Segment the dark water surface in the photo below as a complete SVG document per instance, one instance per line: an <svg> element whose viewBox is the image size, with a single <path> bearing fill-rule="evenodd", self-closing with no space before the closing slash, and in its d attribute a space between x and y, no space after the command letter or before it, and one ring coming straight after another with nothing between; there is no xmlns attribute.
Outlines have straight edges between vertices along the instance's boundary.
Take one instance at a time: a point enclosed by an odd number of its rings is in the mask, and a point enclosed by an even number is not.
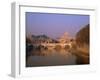
<svg viewBox="0 0 100 80"><path fill-rule="evenodd" d="M48 50L36 51L32 51L31 55L32 54L37 53L41 55L33 55L29 56L27 61L26 64L27 67L41 66L54 66L58 65L56 66L61 65L72 65L76 64L76 56L71 54L71 53L67 51L62 49L63 50L57 50L59 51L55 50Z"/></svg>

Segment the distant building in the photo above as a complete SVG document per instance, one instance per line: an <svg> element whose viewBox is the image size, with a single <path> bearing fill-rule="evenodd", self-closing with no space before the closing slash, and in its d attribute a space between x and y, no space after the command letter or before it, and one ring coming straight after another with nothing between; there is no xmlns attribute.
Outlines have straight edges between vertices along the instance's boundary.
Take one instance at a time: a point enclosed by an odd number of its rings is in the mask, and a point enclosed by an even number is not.
<svg viewBox="0 0 100 80"><path fill-rule="evenodd" d="M58 41L61 43L66 43L70 42L70 37L68 33L66 31L59 39L58 37Z"/></svg>

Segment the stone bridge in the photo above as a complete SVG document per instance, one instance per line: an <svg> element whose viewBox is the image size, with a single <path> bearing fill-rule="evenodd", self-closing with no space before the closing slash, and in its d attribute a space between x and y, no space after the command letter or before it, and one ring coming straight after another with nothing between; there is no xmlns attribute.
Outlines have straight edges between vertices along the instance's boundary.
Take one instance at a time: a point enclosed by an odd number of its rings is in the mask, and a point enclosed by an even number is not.
<svg viewBox="0 0 100 80"><path fill-rule="evenodd" d="M61 48L66 48L64 47L69 46L71 49L72 45L71 43L43 43L39 44L32 44L37 46L41 45L45 47L51 48L55 48L57 46L61 46Z"/></svg>

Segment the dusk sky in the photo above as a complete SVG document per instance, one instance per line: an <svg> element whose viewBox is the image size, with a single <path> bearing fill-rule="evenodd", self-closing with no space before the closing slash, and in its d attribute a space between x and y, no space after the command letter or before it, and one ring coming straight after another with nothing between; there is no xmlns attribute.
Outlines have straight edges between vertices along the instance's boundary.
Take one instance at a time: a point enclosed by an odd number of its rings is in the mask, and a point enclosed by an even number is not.
<svg viewBox="0 0 100 80"><path fill-rule="evenodd" d="M79 30L86 25L89 24L89 15L83 15L67 14L59 14L43 13L38 13L30 12L26 12L26 32L27 36L29 34L37 35L41 35L44 34L52 38L57 38L61 36L66 32L69 33L70 36L73 37L74 37Z"/></svg>

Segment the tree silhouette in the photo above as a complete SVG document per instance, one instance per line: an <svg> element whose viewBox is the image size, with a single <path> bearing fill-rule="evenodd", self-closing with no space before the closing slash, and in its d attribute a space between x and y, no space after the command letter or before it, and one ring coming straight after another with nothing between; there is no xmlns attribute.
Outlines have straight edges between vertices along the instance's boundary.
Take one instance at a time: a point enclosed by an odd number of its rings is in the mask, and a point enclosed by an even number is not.
<svg viewBox="0 0 100 80"><path fill-rule="evenodd" d="M89 45L89 24L87 25L79 31L76 35L76 42L78 45L82 45L85 44Z"/></svg>

